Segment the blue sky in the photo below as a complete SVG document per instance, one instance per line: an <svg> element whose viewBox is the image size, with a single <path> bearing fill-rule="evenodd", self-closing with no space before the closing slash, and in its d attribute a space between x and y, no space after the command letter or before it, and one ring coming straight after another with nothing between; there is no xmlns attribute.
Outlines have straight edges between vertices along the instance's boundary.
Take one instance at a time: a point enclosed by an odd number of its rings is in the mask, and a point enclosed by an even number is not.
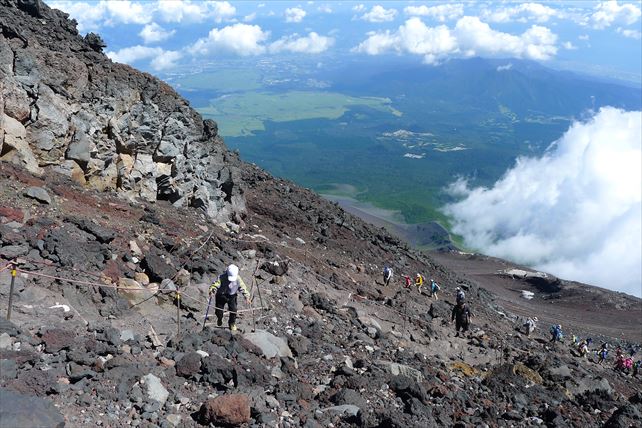
<svg viewBox="0 0 642 428"><path fill-rule="evenodd" d="M107 52L112 59L155 73L171 72L177 67L225 58L255 58L285 55L325 56L340 55L389 57L393 55L413 58L430 66L436 66L452 58L463 58L472 56L532 59L554 67L640 82L642 73L642 31L640 2L452 2L290 2L162 1L49 1L49 5L65 11L78 21L79 30L82 34L92 31L100 33L108 44Z"/></svg>

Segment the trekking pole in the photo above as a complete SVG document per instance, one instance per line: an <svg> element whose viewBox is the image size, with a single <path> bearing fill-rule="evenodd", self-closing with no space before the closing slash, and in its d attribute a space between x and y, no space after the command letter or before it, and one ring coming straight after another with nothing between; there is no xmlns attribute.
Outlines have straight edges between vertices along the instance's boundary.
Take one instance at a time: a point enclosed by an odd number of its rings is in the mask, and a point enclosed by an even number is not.
<svg viewBox="0 0 642 428"><path fill-rule="evenodd" d="M12 304L14 287L16 275L17 275L17 271L15 266L12 262L11 267L11 275L10 292L9 296L7 313L7 317L6 317L8 321L10 320L12 311Z"/></svg>
<svg viewBox="0 0 642 428"><path fill-rule="evenodd" d="M205 325L207 320L210 307L212 298L212 294L210 292L204 319L202 328L204 331Z"/></svg>

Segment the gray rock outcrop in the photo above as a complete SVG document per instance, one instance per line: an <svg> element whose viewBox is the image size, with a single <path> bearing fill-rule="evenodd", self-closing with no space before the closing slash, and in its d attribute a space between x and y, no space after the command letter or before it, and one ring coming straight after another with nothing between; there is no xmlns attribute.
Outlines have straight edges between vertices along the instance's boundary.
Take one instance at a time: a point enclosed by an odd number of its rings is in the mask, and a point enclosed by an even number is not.
<svg viewBox="0 0 642 428"><path fill-rule="evenodd" d="M99 36L91 33L84 38L79 35L74 22L64 13L50 8L40 1L0 0L0 159L18 164L37 175L49 168L65 174L80 182L96 189L123 192L127 197L140 198L148 201L167 200L180 207L195 207L201 209L214 221L229 220L235 213L245 211L245 202L240 177L238 156L228 151L218 133L217 124L210 120L205 121L171 87L152 76L122 64L115 64L102 53L103 43Z"/></svg>

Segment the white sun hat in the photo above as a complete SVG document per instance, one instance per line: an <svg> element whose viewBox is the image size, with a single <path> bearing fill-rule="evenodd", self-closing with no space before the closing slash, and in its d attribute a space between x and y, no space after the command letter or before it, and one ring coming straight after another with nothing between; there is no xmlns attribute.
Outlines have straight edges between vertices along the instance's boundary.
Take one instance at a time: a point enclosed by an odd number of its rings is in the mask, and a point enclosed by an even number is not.
<svg viewBox="0 0 642 428"><path fill-rule="evenodd" d="M228 266L226 271L228 278L229 282L236 281L238 277L239 269L236 265L232 264Z"/></svg>

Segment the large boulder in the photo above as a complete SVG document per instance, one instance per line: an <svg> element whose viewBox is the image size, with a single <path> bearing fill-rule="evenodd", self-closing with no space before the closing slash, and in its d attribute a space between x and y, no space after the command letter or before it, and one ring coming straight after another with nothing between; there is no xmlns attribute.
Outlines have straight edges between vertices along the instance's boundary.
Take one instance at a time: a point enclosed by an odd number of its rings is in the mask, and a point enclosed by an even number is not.
<svg viewBox="0 0 642 428"><path fill-rule="evenodd" d="M37 397L18 394L10 390L4 388L0 388L0 426L5 427L31 427L62 428L66 425L63 417L50 401Z"/></svg>
<svg viewBox="0 0 642 428"><path fill-rule="evenodd" d="M250 401L247 395L243 394L226 394L208 400L202 404L200 411L200 419L202 424L227 425L237 426L250 421L251 416L250 409Z"/></svg>
<svg viewBox="0 0 642 428"><path fill-rule="evenodd" d="M282 357L293 357L292 353L285 339L283 339L263 330L258 330L253 333L246 333L243 337L247 340L261 350L262 354L267 358Z"/></svg>

